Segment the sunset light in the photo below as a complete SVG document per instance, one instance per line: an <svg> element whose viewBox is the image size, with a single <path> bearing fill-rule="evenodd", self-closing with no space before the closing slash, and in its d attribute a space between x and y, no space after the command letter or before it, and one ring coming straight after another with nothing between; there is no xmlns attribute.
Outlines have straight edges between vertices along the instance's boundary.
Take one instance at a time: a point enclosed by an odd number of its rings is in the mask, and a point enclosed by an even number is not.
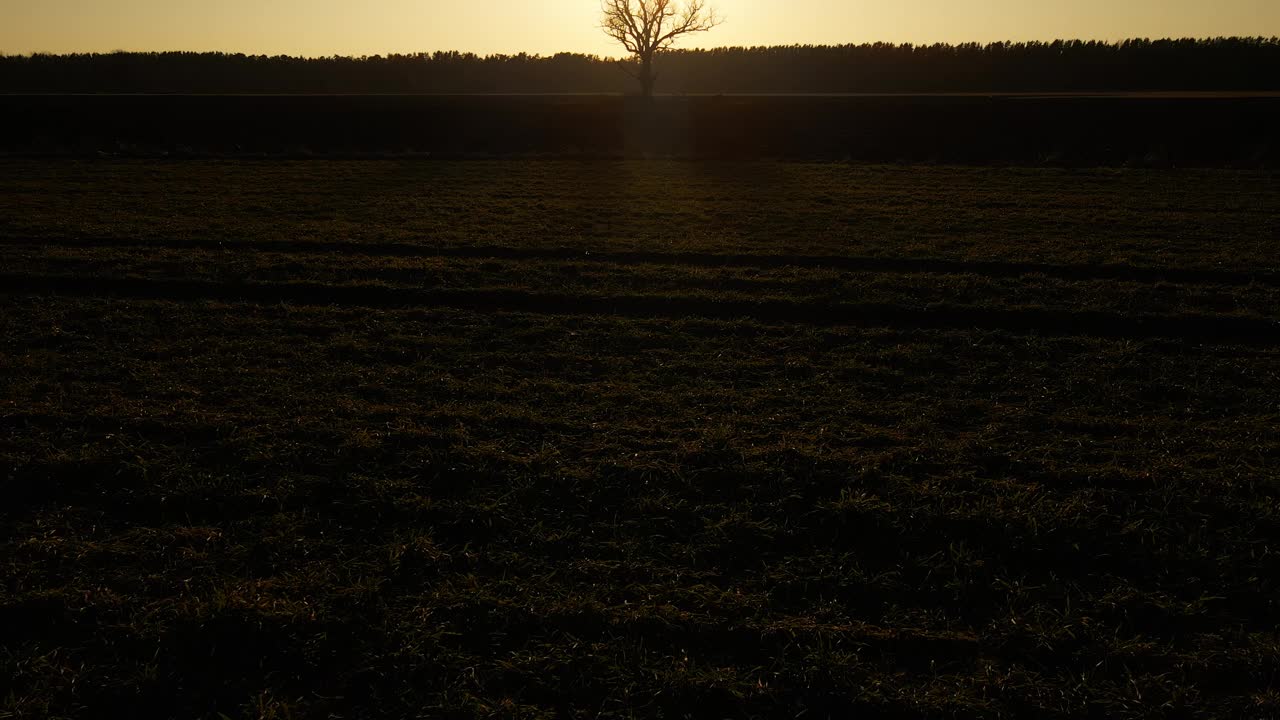
<svg viewBox="0 0 1280 720"><path fill-rule="evenodd" d="M490 0L486 2L457 2L453 0L225 0L201 3L191 0L7 0L0 4L0 50L7 53L133 50L214 50L272 54L351 55L448 50L484 53L554 53L564 51L605 54L617 52L596 30L601 5L595 0ZM722 0L717 6L728 21L716 34L691 39L687 47L857 43L878 41L923 43L1074 38L1091 39L1280 34L1280 3L1269 0L1082 0L1056 3L998 0Z"/></svg>
<svg viewBox="0 0 1280 720"><path fill-rule="evenodd" d="M160 720L935 720L1280 718L1280 0L0 0L0 719Z"/></svg>

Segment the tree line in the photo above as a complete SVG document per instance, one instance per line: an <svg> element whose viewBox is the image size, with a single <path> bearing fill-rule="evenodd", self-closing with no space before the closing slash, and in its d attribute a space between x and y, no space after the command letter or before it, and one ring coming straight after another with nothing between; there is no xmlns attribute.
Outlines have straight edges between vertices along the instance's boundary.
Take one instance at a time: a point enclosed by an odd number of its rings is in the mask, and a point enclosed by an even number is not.
<svg viewBox="0 0 1280 720"><path fill-rule="evenodd" d="M832 46L739 47L664 51L653 60L660 93L698 93L1054 92L1166 90L1280 90L1280 38L1236 38L1097 41L1012 42L920 45L884 43ZM633 93L635 82L616 60L583 54L499 55L441 52L381 56L309 58L218 53L171 52L0 56L0 92L247 93Z"/></svg>

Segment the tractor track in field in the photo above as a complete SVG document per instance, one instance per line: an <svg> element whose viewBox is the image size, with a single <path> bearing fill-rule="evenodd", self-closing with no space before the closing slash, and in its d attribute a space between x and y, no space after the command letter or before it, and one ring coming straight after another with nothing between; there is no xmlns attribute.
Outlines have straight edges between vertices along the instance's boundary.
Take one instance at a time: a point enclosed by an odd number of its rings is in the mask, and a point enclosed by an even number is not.
<svg viewBox="0 0 1280 720"><path fill-rule="evenodd" d="M490 260L531 260L629 265L661 265L718 268L802 268L904 274L975 275L1000 278L1039 276L1068 280L1121 280L1151 283L1166 282L1238 286L1259 285L1280 287L1280 272L1223 270L1200 268L1167 268L1121 264L1067 264L863 256L617 251L595 252L579 248L517 248L505 246L433 246L421 244L308 241L222 241L198 239L147 240L103 237L69 238L10 238L0 239L0 246L46 246L70 248L161 248L233 253L243 251L309 255L324 254L398 258L448 258Z"/></svg>
<svg viewBox="0 0 1280 720"><path fill-rule="evenodd" d="M1084 336L1130 338L1157 338L1267 346L1280 346L1280 322L1254 317L1179 314L1123 314L1103 311L939 305L912 307L889 303L837 303L812 301L714 299L684 296L623 295L588 295L496 289L444 289L418 290L369 285L330 285L315 283L251 283L19 274L0 274L0 294L238 302L381 308L390 309L432 307L569 316L610 316L680 319L693 317L720 320L752 320L768 324L960 330L979 329L1061 336Z"/></svg>

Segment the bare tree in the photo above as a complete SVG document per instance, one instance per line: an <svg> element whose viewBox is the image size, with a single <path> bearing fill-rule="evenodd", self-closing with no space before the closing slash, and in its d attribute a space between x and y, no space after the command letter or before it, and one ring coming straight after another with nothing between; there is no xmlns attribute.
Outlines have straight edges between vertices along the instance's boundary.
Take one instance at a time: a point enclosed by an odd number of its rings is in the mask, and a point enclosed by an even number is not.
<svg viewBox="0 0 1280 720"><path fill-rule="evenodd" d="M707 6L704 0L603 0L602 8L603 14L602 29L613 39L621 44L640 64L639 73L632 73L640 83L645 97L651 97L656 77L653 71L653 59L656 53L668 48L681 36L710 30L723 22L714 9Z"/></svg>

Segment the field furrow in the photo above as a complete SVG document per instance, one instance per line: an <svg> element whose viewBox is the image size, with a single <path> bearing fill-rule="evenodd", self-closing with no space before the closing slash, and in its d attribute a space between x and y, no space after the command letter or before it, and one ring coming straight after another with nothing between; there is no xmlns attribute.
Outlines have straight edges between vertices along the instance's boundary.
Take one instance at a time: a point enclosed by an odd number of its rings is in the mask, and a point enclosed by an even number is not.
<svg viewBox="0 0 1280 720"><path fill-rule="evenodd" d="M1150 283L1167 282L1241 286L1280 286L1280 275L1264 270L1238 271L1138 266L1115 264L1073 265L845 255L725 254L682 252L618 252L564 248L532 248L482 245L449 247L428 243L384 243L362 242L215 240L192 239L178 240L95 237L34 238L7 238L0 241L7 254L66 248L78 250L77 257L99 259L84 252L105 248L118 248L140 253L177 251L188 254L215 253L223 257L259 253L271 256L302 255L314 262L337 257L366 262L365 258L413 258L427 260L448 258L526 262L541 261L588 264L647 265L681 268L803 269L906 274L975 275L1002 278L1037 276L1068 280L1114 280Z"/></svg>
<svg viewBox="0 0 1280 720"><path fill-rule="evenodd" d="M373 285L336 285L309 283L247 283L68 276L0 275L0 282L11 292L74 296L99 296L187 301L206 300L351 306L373 308L449 307L464 309L536 312L553 315L593 315L677 319L693 316L714 319L748 319L768 323L834 326L996 330L1047 335L1085 335L1126 338L1164 338L1271 346L1280 344L1280 321L1240 316L1125 314L1092 311L1058 311L1040 308L1007 309L937 304L923 309L883 303L851 303L774 299L759 300L671 295L568 294L500 288L414 290Z"/></svg>

